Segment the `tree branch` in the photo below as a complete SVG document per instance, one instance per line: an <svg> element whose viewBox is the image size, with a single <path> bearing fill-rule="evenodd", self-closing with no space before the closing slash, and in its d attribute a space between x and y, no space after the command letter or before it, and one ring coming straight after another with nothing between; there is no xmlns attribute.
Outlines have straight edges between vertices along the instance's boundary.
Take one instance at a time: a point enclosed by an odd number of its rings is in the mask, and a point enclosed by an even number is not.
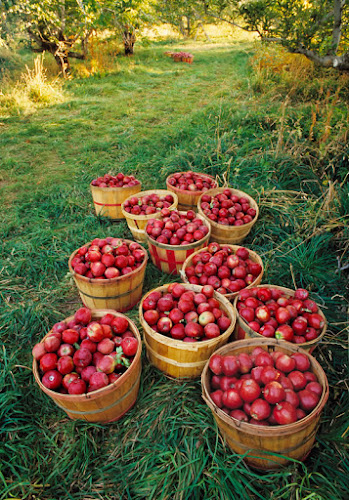
<svg viewBox="0 0 349 500"><path fill-rule="evenodd" d="M203 22L202 24L201 19L198 24L198 27L202 27L201 28L205 36L207 41L209 42L213 41L211 39L205 30L204 27Z"/></svg>
<svg viewBox="0 0 349 500"><path fill-rule="evenodd" d="M27 31L31 39L35 41L36 43L40 44L44 41L43 38L36 33L31 30L28 26Z"/></svg>
<svg viewBox="0 0 349 500"><path fill-rule="evenodd" d="M285 42L285 40L281 38L273 37L266 37L262 36L261 39L264 42L272 42L279 43L281 44Z"/></svg>
<svg viewBox="0 0 349 500"><path fill-rule="evenodd" d="M333 9L334 21L332 35L332 53L335 54L337 50L340 41L342 29L342 11L346 0L334 0L334 5Z"/></svg>
<svg viewBox="0 0 349 500"><path fill-rule="evenodd" d="M74 59L84 60L86 59L86 55L84 53L70 52L70 50L67 54L67 57L76 58Z"/></svg>
<svg viewBox="0 0 349 500"><path fill-rule="evenodd" d="M349 71L349 52L343 54L339 56L331 55L325 56L321 56L314 52L301 46L296 48L289 48L290 52L302 54L315 63L323 67L327 67L328 68L332 67L338 70L343 71Z"/></svg>
<svg viewBox="0 0 349 500"><path fill-rule="evenodd" d="M230 20L214 14L209 11L206 11L206 14L210 17L212 17L221 21L225 22L229 24L245 31L252 31L247 28L245 28L241 26L233 21Z"/></svg>

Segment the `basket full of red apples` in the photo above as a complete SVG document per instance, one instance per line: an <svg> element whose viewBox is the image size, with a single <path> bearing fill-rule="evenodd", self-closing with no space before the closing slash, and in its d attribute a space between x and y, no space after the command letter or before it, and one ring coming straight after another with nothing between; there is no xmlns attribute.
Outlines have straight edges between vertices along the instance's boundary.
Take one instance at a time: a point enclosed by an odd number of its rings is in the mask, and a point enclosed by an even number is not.
<svg viewBox="0 0 349 500"><path fill-rule="evenodd" d="M259 214L258 206L255 200L245 192L231 188L216 188L203 193L198 200L198 212L211 224L211 239L219 243L225 243L234 244L242 242L249 233L256 222Z"/></svg>
<svg viewBox="0 0 349 500"><path fill-rule="evenodd" d="M261 282L264 269L262 260L257 253L244 247L233 245L221 245L216 242L211 242L208 246L196 252L188 257L184 263L181 272L182 281L203 286L207 284L213 286L216 291L224 295L229 300L236 296L239 290L252 287L257 285Z"/></svg>
<svg viewBox="0 0 349 500"><path fill-rule="evenodd" d="M214 291L213 287L209 285L202 287L194 285L179 283L172 283L155 289L147 293L143 298L139 307L139 316L144 332L144 339L149 360L159 369L171 377L180 378L194 378L200 376L202 369L210 355L219 347L227 342L234 329L236 318L234 309L229 301L222 295Z"/></svg>
<svg viewBox="0 0 349 500"><path fill-rule="evenodd" d="M287 465L289 459L304 460L310 452L314 442L320 415L328 398L329 388L326 376L319 363L307 352L298 346L273 339L247 339L228 344L215 352L206 364L201 377L203 398L211 410L219 428L231 449L237 453L244 454L244 460L251 466L262 469L272 469Z"/></svg>
<svg viewBox="0 0 349 500"><path fill-rule="evenodd" d="M326 331L327 323L325 316L315 301L311 299L307 290L299 288L295 291L284 287L266 284L239 291L234 303L238 313L238 320L236 330L236 339L255 337L262 338L274 338L297 344L304 349L312 352L323 337Z"/></svg>
<svg viewBox="0 0 349 500"><path fill-rule="evenodd" d="M148 259L148 255L145 249L135 241L119 238L108 237L104 238L96 238L77 249L70 257L68 265L82 301L87 307L96 309L111 308L123 312L132 308L141 298L145 271Z"/></svg>
<svg viewBox="0 0 349 500"><path fill-rule="evenodd" d="M161 210L161 218L157 219L150 219L147 224L146 229L147 240L149 251L153 264L157 266L161 271L170 274L178 274L188 256L207 245L210 237L210 228L208 224L202 217L191 210L184 212L175 210L171 211L167 208Z"/></svg>
<svg viewBox="0 0 349 500"><path fill-rule="evenodd" d="M176 210L178 203L178 199L175 193L165 190L155 190L151 191L143 191L126 199L123 203L121 208L129 228L135 240L142 243L146 241L146 235L145 230L148 220L162 217L161 216L161 209Z"/></svg>
<svg viewBox="0 0 349 500"><path fill-rule="evenodd" d="M94 179L90 184L90 188L97 217L98 216L103 216L114 220L123 219L124 217L121 209L121 205L128 197L141 191L141 182L132 175L125 175L120 171L117 175L107 174Z"/></svg>
<svg viewBox="0 0 349 500"><path fill-rule="evenodd" d="M92 422L108 422L120 419L135 403L139 388L141 368L141 337L135 324L124 315L111 310L91 310L87 308L80 308L74 315L54 325L50 332L33 349L33 371L35 379L41 389L61 408L73 419L82 419Z"/></svg>
<svg viewBox="0 0 349 500"><path fill-rule="evenodd" d="M190 171L179 172L169 175L166 180L167 189L175 193L178 197L178 209L186 211L191 210L197 211L197 204L201 194L213 188L219 187L217 181L211 176L207 174Z"/></svg>

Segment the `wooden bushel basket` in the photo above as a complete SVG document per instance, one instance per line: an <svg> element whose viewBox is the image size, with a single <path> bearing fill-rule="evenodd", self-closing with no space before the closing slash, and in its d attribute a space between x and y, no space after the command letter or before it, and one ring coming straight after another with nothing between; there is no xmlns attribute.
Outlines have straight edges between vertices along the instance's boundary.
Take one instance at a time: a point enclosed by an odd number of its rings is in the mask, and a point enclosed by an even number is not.
<svg viewBox="0 0 349 500"><path fill-rule="evenodd" d="M197 217L203 221L203 224L207 226L209 230L207 234L202 239L186 245L172 245L160 243L152 238L146 233L149 251L153 264L161 271L165 273L174 275L179 274L185 261L191 254L207 245L210 237L210 232L211 232L209 224L204 219L204 218L197 214Z"/></svg>
<svg viewBox="0 0 349 500"><path fill-rule="evenodd" d="M314 443L319 424L320 416L329 395L329 388L327 378L320 364L308 353L298 346L272 339L262 338L237 341L227 345L218 350L215 354L226 355L237 355L242 352L251 353L255 347L260 346L270 352L275 350L288 354L299 352L306 354L310 361L311 369L316 375L323 388L323 393L317 406L308 416L292 424L263 427L243 422L231 417L220 409L212 400L210 396L210 383L211 375L208 361L202 373L201 379L202 389L202 397L211 410L220 431L230 448L236 453L244 455L244 461L254 468L266 470L278 469L289 464L289 459L304 461L310 452Z"/></svg>
<svg viewBox="0 0 349 500"><path fill-rule="evenodd" d="M145 320L143 314L143 302L152 291L156 290L160 292L164 292L168 290L168 285L164 285L148 292L143 298L139 308L140 321L143 328L145 345L150 363L170 377L182 379L185 378L190 379L199 377L207 360L216 349L227 343L228 340L234 329L236 319L236 315L234 309L229 301L222 295L215 292L214 297L220 302L220 306L224 312L228 315L231 320L231 325L223 334L216 338L210 340L193 343L188 343L170 338L152 329ZM201 292L202 287L196 285L184 284L185 288L193 291L197 293Z"/></svg>
<svg viewBox="0 0 349 500"><path fill-rule="evenodd" d="M114 187L103 187L93 186L91 182L90 187L97 216L103 216L114 220L123 219L124 217L121 208L122 203L129 197L141 191L141 183L128 187L122 187L118 188Z"/></svg>
<svg viewBox="0 0 349 500"><path fill-rule="evenodd" d="M78 250L75 251L71 256L68 263L70 272L72 275L76 286L79 292L81 299L85 306L91 309L113 309L120 312L124 312L132 308L138 303L142 296L142 292L146 266L148 259L147 251L142 247L145 254L144 260L140 266L129 274L110 279L99 280L86 277L76 273L72 267L71 262ZM121 240L130 243L132 241L123 239Z"/></svg>
<svg viewBox="0 0 349 500"><path fill-rule="evenodd" d="M197 212L197 207L198 201L200 197L203 193L207 193L209 191L192 191L180 189L176 187L170 185L168 181L174 175L172 174L167 177L166 182L166 186L168 190L173 192L177 195L178 199L178 210L186 211L191 210ZM215 184L218 188L218 184L215 180L214 177L208 174L199 173L197 174L203 177L203 178L207 178L214 181Z"/></svg>
<svg viewBox="0 0 349 500"><path fill-rule="evenodd" d="M197 209L199 214L203 216L206 221L211 225L211 240L220 243L227 243L232 244L241 243L247 236L258 219L259 209L255 200L245 192L229 187L225 188L219 188L208 190L201 195L198 201ZM246 224L239 226L228 226L217 223L211 220L206 216L201 208L201 199L203 195L214 196L223 192L226 189L230 189L234 195L241 197L245 197L250 201L250 206L256 210L256 214L253 220Z"/></svg>
<svg viewBox="0 0 349 500"><path fill-rule="evenodd" d="M134 238L137 242L142 243L146 242L145 228L149 219L156 219L161 217L160 211L153 214L147 215L137 215L127 212L124 208L125 199L121 206L122 213ZM165 190L147 190L149 191L140 192L126 199L130 198L135 195L138 198L149 195L156 194L160 196L172 195L174 200L173 204L168 208L171 210L176 210L178 203L178 199L176 193Z"/></svg>
<svg viewBox="0 0 349 500"><path fill-rule="evenodd" d="M35 379L41 390L47 394L55 403L59 407L66 412L69 417L74 420L79 419L85 420L91 422L98 422L102 423L113 422L122 418L125 413L132 408L136 401L139 389L141 373L141 359L142 343L140 335L136 326L128 317L129 328L138 340L138 350L130 366L121 376L118 380L104 388L92 392L79 395L62 394L46 388L41 382L38 367L38 363L34 358L33 363L33 371ZM92 310L92 320L101 319L105 314L109 313L115 316L124 316L112 310ZM67 322L73 319L73 316L66 319ZM51 333L49 331L45 338Z"/></svg>
<svg viewBox="0 0 349 500"><path fill-rule="evenodd" d="M262 268L261 272L251 284L245 288L248 289L256 286L260 284L264 273L264 268L262 260L257 253L248 248L250 256L249 257L252 261L260 264ZM208 246L194 253L189 256L184 263L180 273L182 279L185 283L189 283L188 279L185 272L186 268L191 265L193 257L201 252L208 250ZM231 248L234 255L240 246L233 245L223 244L222 247L227 247ZM235 296L237 296L239 292L230 293L224 294L224 297L231 301Z"/></svg>
<svg viewBox="0 0 349 500"><path fill-rule="evenodd" d="M236 312L237 316L237 320L234 335L236 340L240 340L248 338L259 339L266 339L263 335L256 332L248 326L244 319L239 316L236 304L237 306L238 297L236 297L234 301L234 305ZM325 334L327 329L327 321L325 316L323 312L319 309L318 313L323 317L325 323L322 330L320 334L316 339L303 343L299 344L295 344L288 342L286 344L296 345L300 347L311 354L317 346L321 341ZM263 284L258 286L258 288L274 288L280 290L285 293L289 297L293 297L296 291L280 286L267 284ZM279 342L287 342L280 339Z"/></svg>

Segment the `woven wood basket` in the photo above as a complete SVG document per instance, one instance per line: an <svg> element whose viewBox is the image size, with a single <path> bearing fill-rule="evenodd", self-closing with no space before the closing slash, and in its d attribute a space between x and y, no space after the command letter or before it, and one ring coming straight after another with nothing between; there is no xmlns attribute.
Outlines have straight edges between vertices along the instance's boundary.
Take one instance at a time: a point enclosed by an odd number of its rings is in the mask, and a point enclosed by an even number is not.
<svg viewBox="0 0 349 500"><path fill-rule="evenodd" d="M172 174L166 178L166 185L168 190L173 192L177 195L178 199L178 209L185 211L192 210L197 212L197 206L200 196L205 193L209 191L195 191L195 192L187 190L180 189L176 187L170 185L168 181L174 175ZM215 181L213 176L206 174L200 173L199 175L210 180L214 180L216 186L218 187L218 183Z"/></svg>
<svg viewBox="0 0 349 500"><path fill-rule="evenodd" d="M146 242L146 237L145 228L147 224L148 220L161 217L160 211L153 214L147 215L136 215L129 213L125 211L124 206L125 200L121 206L121 210L123 215L134 238L137 242L142 243ZM176 194L172 192L165 190L150 190L137 193L137 194L127 198L127 199L135 196L138 198L149 195L156 194L160 196L165 196L169 194L173 196L174 202L169 208L171 210L176 210L178 203L178 198Z"/></svg>
<svg viewBox="0 0 349 500"><path fill-rule="evenodd" d="M293 424L263 427L239 421L231 417L221 410L212 400L210 396L210 384L211 374L207 363L202 373L201 379L202 389L202 396L211 411L221 433L229 446L234 452L242 455L245 462L254 468L266 470L278 469L289 464L289 459L304 461L310 452L314 443L319 424L320 416L329 395L329 388L327 378L320 364L308 353L298 346L272 339L251 339L233 342L219 349L215 354L226 355L236 355L242 352L251 353L255 347L260 346L270 352L275 350L288 354L299 352L307 354L311 365L311 369L316 375L323 388L323 393L317 406L309 415Z"/></svg>
<svg viewBox="0 0 349 500"><path fill-rule="evenodd" d="M248 338L259 339L265 339L265 337L251 329L245 321L238 313L237 306L238 297L236 297L234 301L234 305L236 312L237 316L237 320L234 335L236 340L240 340ZM321 315L325 322L324 326L319 336L315 339L311 341L299 344L287 342L288 345L297 345L301 348L310 353L314 352L313 351L321 341L325 334L327 329L327 321L323 312L319 309L318 313ZM274 288L282 291L288 296L294 297L295 291L284 287L273 285L268 284L258 285L258 288ZM286 342L282 340L280 338L280 342Z"/></svg>
<svg viewBox="0 0 349 500"><path fill-rule="evenodd" d="M228 226L217 223L211 220L206 216L201 208L201 199L203 195L200 196L197 207L198 213L204 217L211 225L211 240L220 243L227 243L232 244L241 243L247 236L258 219L259 209L255 200L245 192L235 189L229 187L233 194L241 197L245 197L249 200L251 208L256 209L256 214L253 220L250 222L241 226ZM223 192L225 188L217 188L206 191L204 194L214 196Z"/></svg>
<svg viewBox="0 0 349 500"><path fill-rule="evenodd" d="M145 273L148 257L146 250L142 247L145 253L145 258L141 265L136 269L128 274L111 279L99 280L86 277L76 273L73 269L71 263L78 250L75 251L71 256L68 263L70 272L72 275L76 286L79 292L81 299L85 306L91 309L113 309L120 312L124 312L132 308L138 303L142 296L142 291ZM132 241L123 239L125 240L121 240L129 243Z"/></svg>
<svg viewBox="0 0 349 500"><path fill-rule="evenodd" d="M133 361L128 369L121 376L118 380L104 388L92 392L79 395L62 394L46 388L41 382L38 367L38 363L34 358L33 363L33 369L34 377L40 388L44 392L53 400L58 407L65 411L72 420L80 419L92 422L113 422L122 418L125 413L132 408L136 401L140 384L141 370L141 361L142 341L138 330L135 324L128 318L129 323L129 328L138 340L138 349ZM108 313L118 316L124 316L112 310L92 310L92 317L94 320L99 319ZM73 320L73 316L66 319L65 321ZM45 338L51 333L49 331Z"/></svg>
<svg viewBox="0 0 349 500"><path fill-rule="evenodd" d="M164 285L148 292L143 298L139 308L140 321L143 328L145 344L148 358L151 364L170 377L182 379L185 378L195 378L199 377L207 360L216 349L226 344L235 327L236 315L234 309L228 300L222 295L215 292L214 296L220 303L221 309L228 315L231 320L231 325L223 334L216 338L206 341L194 343L188 343L173 339L154 331L145 320L143 314L143 302L152 291L156 290L160 292L166 292L169 285ZM186 290L191 290L197 293L201 292L202 287L195 285L185 284Z"/></svg>
<svg viewBox="0 0 349 500"><path fill-rule="evenodd" d="M97 216L103 216L114 220L123 219L124 217L121 208L121 204L129 197L141 191L141 183L128 187L114 188L93 186L91 182L90 187Z"/></svg>
<svg viewBox="0 0 349 500"><path fill-rule="evenodd" d="M252 261L261 264L262 270L258 277L249 285L246 288L248 289L256 286L260 284L264 273L264 268L262 260L257 253L249 249L248 250L250 255L249 257ZM188 266L190 266L195 255L199 253L208 249L208 247L206 247L192 254L186 259L180 272L181 277L183 282L190 283L187 277L185 271ZM224 294L224 297L231 301L239 293L237 292L231 293ZM238 249L242 247L234 245L222 245L223 247L227 247L231 248L234 255Z"/></svg>
<svg viewBox="0 0 349 500"><path fill-rule="evenodd" d="M179 274L182 267L185 261L191 254L207 245L210 237L210 226L201 215L197 215L209 229L209 232L201 240L185 245L172 245L160 243L153 239L146 233L149 252L153 263L161 271L168 274ZM179 213L185 213L184 211Z"/></svg>

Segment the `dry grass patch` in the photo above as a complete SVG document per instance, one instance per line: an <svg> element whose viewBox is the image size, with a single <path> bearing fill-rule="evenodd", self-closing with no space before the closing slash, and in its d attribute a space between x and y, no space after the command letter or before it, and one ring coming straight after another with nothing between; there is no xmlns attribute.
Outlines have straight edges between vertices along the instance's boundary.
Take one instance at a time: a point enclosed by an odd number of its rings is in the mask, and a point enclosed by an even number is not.
<svg viewBox="0 0 349 500"><path fill-rule="evenodd" d="M32 113L39 107L57 104L64 101L64 97L61 83L57 78L52 80L47 77L47 70L44 65L44 54L35 58L33 70L26 65L26 71L21 75L20 80L13 85L12 82L6 81L4 82L5 91L0 91L0 108L1 116L16 114L27 115Z"/></svg>

